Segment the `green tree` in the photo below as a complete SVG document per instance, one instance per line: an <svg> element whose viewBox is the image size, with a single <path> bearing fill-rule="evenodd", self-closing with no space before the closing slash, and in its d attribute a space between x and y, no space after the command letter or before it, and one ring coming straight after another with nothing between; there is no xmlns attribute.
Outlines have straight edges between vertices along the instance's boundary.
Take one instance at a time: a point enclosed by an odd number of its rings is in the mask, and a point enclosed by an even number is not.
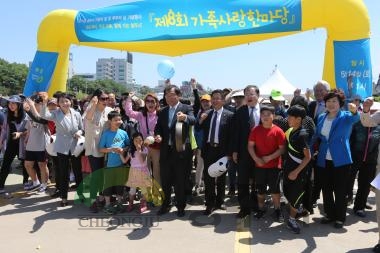
<svg viewBox="0 0 380 253"><path fill-rule="evenodd" d="M107 92L113 92L117 94L120 94L126 91L126 87L123 85L116 82L112 80L108 80L96 80L94 83L94 90L99 88L104 90Z"/></svg>
<svg viewBox="0 0 380 253"><path fill-rule="evenodd" d="M153 93L154 91L153 89L148 86L144 85L142 86L141 87L139 92L141 96L141 97L145 97L145 95L149 93Z"/></svg>
<svg viewBox="0 0 380 253"><path fill-rule="evenodd" d="M119 94L125 92L126 89L125 86L113 81L114 80L100 80L90 81L86 80L81 77L77 76L73 76L72 78L68 80L68 91L74 93L83 92L81 93L87 94L91 94L98 88L103 90L107 92L113 92Z"/></svg>
<svg viewBox="0 0 380 253"><path fill-rule="evenodd" d="M5 60L0 58L0 93L4 95L8 95L21 93L23 91L27 76L28 72L28 68L25 64L11 63L10 63Z"/></svg>
<svg viewBox="0 0 380 253"><path fill-rule="evenodd" d="M88 81L79 76L73 76L72 78L68 80L67 85L67 90L70 92L80 92L78 91L86 92L86 90L88 87Z"/></svg>

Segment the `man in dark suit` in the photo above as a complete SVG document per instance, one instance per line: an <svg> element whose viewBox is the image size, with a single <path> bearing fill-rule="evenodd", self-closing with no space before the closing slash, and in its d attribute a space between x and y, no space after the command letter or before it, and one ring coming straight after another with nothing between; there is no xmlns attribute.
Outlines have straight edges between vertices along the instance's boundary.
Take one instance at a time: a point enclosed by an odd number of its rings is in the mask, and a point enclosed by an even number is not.
<svg viewBox="0 0 380 253"><path fill-rule="evenodd" d="M309 117L313 118L315 125L316 127L319 115L325 112L326 108L325 104L324 97L328 92L330 88L328 83L324 80L320 80L315 84L313 88L315 99L315 101L310 102L308 106L308 112L307 112ZM319 173L318 175L318 170L314 170L314 179L312 193L311 201L315 207L317 201L320 197L321 189L321 181Z"/></svg>
<svg viewBox="0 0 380 253"><path fill-rule="evenodd" d="M248 85L244 90L244 94L246 102L246 105L241 106L237 111L234 117L232 138L232 157L234 162L238 164L238 199L240 207L240 211L237 215L238 218L243 218L251 214L251 208L256 209L257 207L257 198L254 183L254 162L247 151L248 139L251 129L259 124L260 120L260 110L258 101L259 95L259 88L254 85ZM250 190L250 183L251 185L251 193Z"/></svg>
<svg viewBox="0 0 380 253"><path fill-rule="evenodd" d="M226 210L224 203L226 176L226 172L216 178L211 177L208 172L209 166L217 161L224 156L231 157L230 138L230 132L233 114L233 113L223 108L225 100L224 94L222 90L214 90L211 95L211 99L213 110L210 110L202 114L199 121L199 125L204 129L204 134L202 152L202 156L204 160L204 171L203 171L205 187L206 210L204 212L205 215L209 215L216 209Z"/></svg>
<svg viewBox="0 0 380 253"><path fill-rule="evenodd" d="M176 198L177 216L182 217L185 215L186 197L185 193L187 161L189 161L189 157L192 155L189 137L189 126L195 124L195 118L193 114L192 106L180 103L181 90L177 86L173 85L168 85L165 89L165 99L168 105L159 114L155 130L155 140L159 143L161 143L160 154L160 168L162 189L165 195L163 203L157 214L160 215L164 214L170 211L171 187L174 186L175 198ZM183 151L176 149L176 122L182 122L183 126L185 139Z"/></svg>
<svg viewBox="0 0 380 253"><path fill-rule="evenodd" d="M308 106L308 116L314 119L314 123L317 124L317 122L318 116L326 110L325 105L325 103L323 99L326 94L328 93L329 89L329 84L325 81L321 80L316 83L313 88L315 99L315 101L310 102Z"/></svg>

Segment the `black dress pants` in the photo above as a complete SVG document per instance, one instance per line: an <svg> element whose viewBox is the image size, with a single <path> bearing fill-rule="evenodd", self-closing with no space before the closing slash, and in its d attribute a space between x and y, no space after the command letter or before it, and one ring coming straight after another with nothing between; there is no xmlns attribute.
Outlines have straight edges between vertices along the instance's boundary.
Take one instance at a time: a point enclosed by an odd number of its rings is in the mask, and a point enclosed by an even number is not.
<svg viewBox="0 0 380 253"><path fill-rule="evenodd" d="M227 171L220 176L216 178L211 177L208 172L209 166L224 156L224 155L221 151L220 147L213 147L206 143L204 154L203 160L204 158L204 168L203 172L205 187L205 195L206 207L212 208L213 207L217 207L223 204L225 197L226 175Z"/></svg>
<svg viewBox="0 0 380 253"><path fill-rule="evenodd" d="M189 156L192 156L190 144L186 144L185 151L181 152L177 152L174 146L162 147L167 149L167 154L164 158L161 154L160 161L160 169L161 181L162 187L164 194L163 208L169 207L171 203L171 198L172 186L174 186L174 190L177 210L183 210L186 206L186 191L187 175L186 171L188 167Z"/></svg>
<svg viewBox="0 0 380 253"><path fill-rule="evenodd" d="M3 160L0 172L0 189L4 189L5 182L11 170L11 165L14 159L19 153L19 140L8 140L6 149L3 158Z"/></svg>
<svg viewBox="0 0 380 253"><path fill-rule="evenodd" d="M344 165L336 168L331 160L326 160L326 167L324 168L320 167L316 168L319 170L321 178L322 188L323 204L325 213L328 218L336 221L345 222L346 218L347 205L346 202L346 191L348 180L350 165Z"/></svg>

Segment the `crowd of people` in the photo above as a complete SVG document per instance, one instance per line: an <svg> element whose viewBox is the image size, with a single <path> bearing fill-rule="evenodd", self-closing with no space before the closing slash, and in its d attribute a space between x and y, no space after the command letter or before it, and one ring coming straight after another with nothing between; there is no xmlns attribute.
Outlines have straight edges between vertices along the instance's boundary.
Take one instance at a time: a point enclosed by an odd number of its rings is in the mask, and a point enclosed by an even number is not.
<svg viewBox="0 0 380 253"><path fill-rule="evenodd" d="M185 206L193 196L204 196L205 207L203 214L208 216L216 210L225 210L226 191L229 196L236 195L240 209L236 217L242 219L252 214L258 219L266 218L265 213L269 210L266 195L270 193L276 221L283 223L294 233L300 233L301 227L297 218L311 214L322 191L324 217L320 223L327 224L332 223L336 229L342 229L346 220L347 206L354 202L353 213L364 219L368 207L367 200L370 190L370 183L375 177L380 137L379 114L370 115L371 100L364 100L358 96L348 99L340 89L331 89L327 81L319 81L303 95L297 88L289 105L285 104L285 99L280 91L273 89L268 101L262 100L258 86L248 85L242 90L232 93L230 89L217 89L208 94L199 94L195 78L190 80L193 91L192 101L181 98L181 89L167 82L161 101L154 93L149 93L143 98L138 98L133 92L117 95L98 89L87 99L78 102L73 95L63 92L57 92L50 98L46 92L41 92L29 98L13 95L2 99L7 102L0 114L1 127L0 146L3 152L3 160L0 173L0 194L5 193L5 182L15 157L22 161L24 172L23 184L25 190L45 192L53 173L56 189L50 196L60 198L59 207L69 205L68 196L70 171L74 173L77 193L81 201L89 203L91 212L103 211L106 215L135 210L135 200L139 200L139 212L144 213L152 206L160 206L157 215L165 215L175 205L177 217L185 217ZM228 170L215 178L208 173L208 168L222 157L228 157ZM285 215L280 202L283 195L289 206L289 214ZM79 141L84 136L84 151L79 154L75 151ZM52 140L54 135L53 153L47 154L46 147ZM90 172L90 179L85 185L83 172ZM354 200L353 188L358 177L358 189Z"/></svg>

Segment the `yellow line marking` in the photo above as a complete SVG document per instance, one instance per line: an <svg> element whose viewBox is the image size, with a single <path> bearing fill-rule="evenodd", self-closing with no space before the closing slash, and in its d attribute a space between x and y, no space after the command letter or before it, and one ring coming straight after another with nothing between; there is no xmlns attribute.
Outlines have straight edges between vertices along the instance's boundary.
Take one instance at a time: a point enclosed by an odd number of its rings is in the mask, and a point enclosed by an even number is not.
<svg viewBox="0 0 380 253"><path fill-rule="evenodd" d="M251 248L252 234L250 230L250 218L249 216L243 219L237 219L237 223L235 235L235 239L234 252L237 253L249 253Z"/></svg>

